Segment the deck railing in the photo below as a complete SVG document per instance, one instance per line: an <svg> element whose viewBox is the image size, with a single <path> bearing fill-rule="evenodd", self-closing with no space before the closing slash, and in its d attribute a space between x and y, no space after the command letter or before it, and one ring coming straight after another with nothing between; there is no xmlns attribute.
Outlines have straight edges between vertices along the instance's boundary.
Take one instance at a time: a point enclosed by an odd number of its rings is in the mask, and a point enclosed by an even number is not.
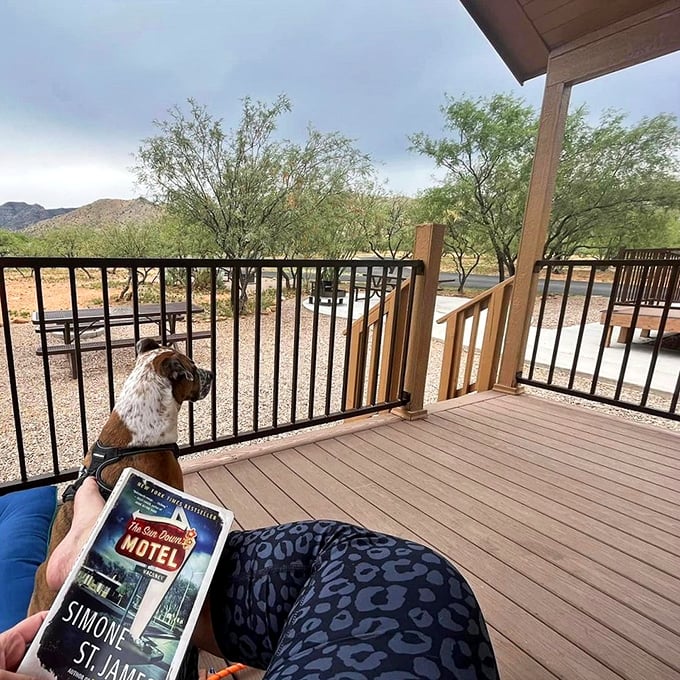
<svg viewBox="0 0 680 680"><path fill-rule="evenodd" d="M677 299L680 286L680 263L676 251L666 250L659 257L629 258L606 261L540 261L535 265L539 278L539 295L529 331L525 362L516 382L679 421L678 404L680 395L680 304ZM513 282L510 278L450 312L437 322L447 324L438 398L443 400L492 389L496 381L509 313ZM617 338L612 341L612 330L619 328Z"/></svg>
<svg viewBox="0 0 680 680"><path fill-rule="evenodd" d="M616 304L635 304L639 299L641 304L652 305L659 305L666 298L669 291L673 302L680 303L680 280L676 280L674 287L669 287L673 271L673 261L680 261L680 248L658 248L654 249L623 249L617 259L632 260L657 261L654 267L650 269L642 264L625 267L621 273L620 279L613 293ZM662 263L658 261L670 261Z"/></svg>
<svg viewBox="0 0 680 680"><path fill-rule="evenodd" d="M492 389L496 381L502 344L506 327L508 312L514 277L511 277L472 299L439 319L438 324L446 324L445 339L438 398L444 400L461 396L476 391L480 392Z"/></svg>
<svg viewBox="0 0 680 680"><path fill-rule="evenodd" d="M530 327L525 367L517 382L679 421L678 402L680 394L680 305L676 299L680 279L680 259L659 259L626 259L603 261L540 261L535 264L540 277L537 311ZM620 294L622 281L627 282L625 303ZM620 328L616 341L612 341L612 329ZM558 307L549 299L555 295L560 296ZM598 272L607 272L609 276L597 277Z"/></svg>
<svg viewBox="0 0 680 680"><path fill-rule="evenodd" d="M424 265L421 260L154 260L30 258L3 258L0 264L0 309L4 342L0 348L0 410L3 418L0 442L0 491L70 480L114 405L115 397L134 362L134 343L147 334L168 342L174 339L200 364L216 373L215 386L207 400L183 407L180 423L180 453L194 453L405 405L408 396L403 389L413 302L413 280ZM368 276L363 301L357 301L359 279L371 274L387 280L396 273L398 294L388 298L385 288L371 291ZM67 311L72 335L68 338L48 321L47 304ZM351 315L361 304L365 319L359 329ZM129 326L117 317L121 303L128 308ZM86 318L93 307L101 310L96 325ZM233 299L246 308L243 314L234 314ZM155 306L157 318L145 315L146 305ZM175 310L173 328L168 328L171 304ZM94 342L84 330L102 332ZM177 304L184 304L184 313L176 314ZM346 318L338 313L345 306L349 312ZM59 303L49 302L59 290Z"/></svg>
<svg viewBox="0 0 680 680"><path fill-rule="evenodd" d="M384 283L376 290L366 289L363 313L352 325L349 347L349 379L346 390L347 408L356 408L373 401L393 401L400 398L406 399L404 392L404 371L398 367L406 367L403 360L408 350L408 340L415 287L409 279L404 280L403 267L396 273L397 283L388 295ZM372 306L369 310L369 302L373 296L377 297Z"/></svg>

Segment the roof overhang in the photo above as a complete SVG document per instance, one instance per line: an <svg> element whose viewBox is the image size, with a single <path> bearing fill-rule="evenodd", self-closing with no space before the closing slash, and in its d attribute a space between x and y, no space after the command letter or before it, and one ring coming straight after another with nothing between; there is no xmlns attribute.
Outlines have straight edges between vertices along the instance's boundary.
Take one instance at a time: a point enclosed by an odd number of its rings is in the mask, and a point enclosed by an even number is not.
<svg viewBox="0 0 680 680"><path fill-rule="evenodd" d="M559 71L559 78L564 82L577 83L669 53L680 49L680 0L629 0L607 3L595 0L460 0L463 5L520 83L545 73Z"/></svg>

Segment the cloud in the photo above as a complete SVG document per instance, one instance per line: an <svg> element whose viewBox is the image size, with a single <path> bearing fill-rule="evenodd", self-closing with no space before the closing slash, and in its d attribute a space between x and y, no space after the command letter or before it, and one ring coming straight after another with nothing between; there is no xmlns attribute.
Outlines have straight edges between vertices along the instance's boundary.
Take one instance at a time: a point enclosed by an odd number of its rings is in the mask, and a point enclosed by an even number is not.
<svg viewBox="0 0 680 680"><path fill-rule="evenodd" d="M123 169L101 162L75 162L59 164L27 167L13 171L11 175L5 174L0 169L0 185L2 189L0 196L0 204L10 200L31 203L38 203L48 208L59 207L78 207L102 198L118 198L127 199L136 197L132 174Z"/></svg>
<svg viewBox="0 0 680 680"><path fill-rule="evenodd" d="M137 0L99 0L95 2L36 0L4 0L0 12L4 40L0 41L0 61L13 67L0 69L2 154L0 158L1 200L31 200L55 207L92 201L92 195L125 197L131 190L126 171L141 139L153 134L153 120L165 118L167 110L193 96L230 127L237 122L242 96L270 101L283 91L292 99L293 112L280 120L281 135L300 140L309 122L322 131L341 131L382 165L378 170L404 191L419 187L426 178L425 164L408 152L408 135L419 130L434 135L442 133L440 108L444 95L488 96L496 92L515 92L540 107L543 84L540 78L520 87L459 2L452 0L286 0L211 0L144 2ZM664 111L680 113L680 53L573 89L574 105L587 100L594 115L612 105L630 111L632 120Z"/></svg>

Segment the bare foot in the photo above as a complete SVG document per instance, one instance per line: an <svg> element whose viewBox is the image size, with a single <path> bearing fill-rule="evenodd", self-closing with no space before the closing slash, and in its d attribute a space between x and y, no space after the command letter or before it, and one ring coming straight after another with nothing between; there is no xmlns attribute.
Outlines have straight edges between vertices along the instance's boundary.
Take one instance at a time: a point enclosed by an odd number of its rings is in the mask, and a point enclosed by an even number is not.
<svg viewBox="0 0 680 680"><path fill-rule="evenodd" d="M99 492L97 484L93 477L87 477L77 492L74 501L73 518L70 530L49 558L46 571L46 578L48 586L55 591L59 589L65 580L89 535L91 530L103 508L105 503Z"/></svg>

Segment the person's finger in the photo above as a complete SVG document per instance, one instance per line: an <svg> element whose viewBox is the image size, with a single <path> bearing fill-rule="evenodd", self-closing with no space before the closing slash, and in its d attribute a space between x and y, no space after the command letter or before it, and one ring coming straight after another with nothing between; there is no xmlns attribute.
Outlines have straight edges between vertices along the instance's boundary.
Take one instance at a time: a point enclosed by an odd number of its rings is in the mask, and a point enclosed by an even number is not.
<svg viewBox="0 0 680 680"><path fill-rule="evenodd" d="M32 641L45 617L48 612L41 612L23 620L13 627L0 635L0 668L7 670L15 670L24 656L28 644Z"/></svg>
<svg viewBox="0 0 680 680"><path fill-rule="evenodd" d="M0 680L38 680L33 676L27 676L29 675L15 673L10 671L0 670Z"/></svg>

